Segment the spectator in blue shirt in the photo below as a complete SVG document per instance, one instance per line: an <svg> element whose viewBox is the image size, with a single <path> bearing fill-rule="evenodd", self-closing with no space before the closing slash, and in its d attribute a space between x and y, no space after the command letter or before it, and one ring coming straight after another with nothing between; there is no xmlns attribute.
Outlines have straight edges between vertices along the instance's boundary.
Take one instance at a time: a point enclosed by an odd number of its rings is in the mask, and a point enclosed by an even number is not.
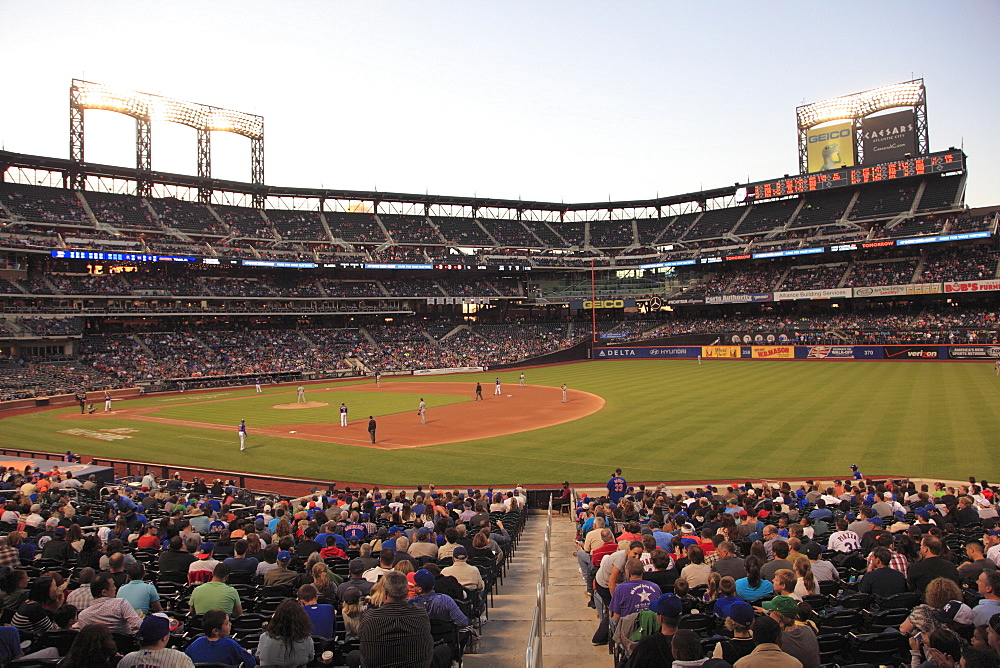
<svg viewBox="0 0 1000 668"><path fill-rule="evenodd" d="M414 573L414 589L416 596L406 602L412 605L418 605L423 607L431 620L448 621L452 622L458 630L469 626L469 620L461 611L452 597L434 592L435 578L431 572L425 569L420 569Z"/></svg>
<svg viewBox="0 0 1000 668"><path fill-rule="evenodd" d="M231 630L231 623L228 615L224 610L210 610L203 615L202 624L205 635L201 636L189 645L185 651L194 663L210 663L236 666L242 664L247 668L254 668L257 664L252 654L243 648L234 640L228 637Z"/></svg>
<svg viewBox="0 0 1000 668"><path fill-rule="evenodd" d="M334 607L328 604L319 604L318 599L319 595L318 590L312 583L300 586L297 592L297 599L307 614L312 625L311 635L329 639L334 638L336 615Z"/></svg>

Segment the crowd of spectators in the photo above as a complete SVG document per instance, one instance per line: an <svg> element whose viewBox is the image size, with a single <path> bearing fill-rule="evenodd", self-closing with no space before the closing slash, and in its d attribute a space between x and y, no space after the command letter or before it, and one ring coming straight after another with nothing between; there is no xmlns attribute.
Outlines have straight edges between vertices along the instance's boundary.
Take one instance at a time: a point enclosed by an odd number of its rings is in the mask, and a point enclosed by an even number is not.
<svg viewBox="0 0 1000 668"><path fill-rule="evenodd" d="M785 277L780 286L780 290L787 291L816 289L837 287L847 268L846 264L835 264L799 267L794 267Z"/></svg>
<svg viewBox="0 0 1000 668"><path fill-rule="evenodd" d="M918 258L909 258L897 261L874 261L854 263L845 281L845 285L856 286L868 286L909 284L914 282L914 275L918 262Z"/></svg>
<svg viewBox="0 0 1000 668"><path fill-rule="evenodd" d="M619 469L610 477L606 493L580 498L571 510L577 522L576 558L590 605L600 613L592 643L615 646L616 664L632 668L664 666L733 665L742 668L767 665L806 668L873 660L873 665L1000 666L1000 490L971 476L967 485L921 484L906 480L866 479L854 465L850 478L825 482L708 485L683 491L665 486L629 486ZM567 486L560 501L569 506L573 499Z"/></svg>
<svg viewBox="0 0 1000 668"><path fill-rule="evenodd" d="M40 336L77 336L83 333L83 319L79 317L25 317L14 318L17 326L28 333Z"/></svg>
<svg viewBox="0 0 1000 668"><path fill-rule="evenodd" d="M632 220L620 220L618 221L595 221L590 223L590 233L589 242L591 246L600 248L623 247L631 246L636 243Z"/></svg>
<svg viewBox="0 0 1000 668"><path fill-rule="evenodd" d="M927 254L921 274L920 282L944 282L992 279L996 277L1000 256L997 250L985 246L944 249Z"/></svg>
<svg viewBox="0 0 1000 668"><path fill-rule="evenodd" d="M8 496L0 526L0 555L3 559L0 631L0 662L77 667L231 665L255 666L384 665L404 659L421 666L450 666L475 646L525 523L527 498L521 487L508 491L390 491L329 488L295 500L236 488L231 480L182 479L180 473L160 481L153 471L104 486L92 476L82 480L56 466L46 473L30 466L0 470L0 486ZM390 618L405 623L387 628ZM78 459L67 452L67 463Z"/></svg>

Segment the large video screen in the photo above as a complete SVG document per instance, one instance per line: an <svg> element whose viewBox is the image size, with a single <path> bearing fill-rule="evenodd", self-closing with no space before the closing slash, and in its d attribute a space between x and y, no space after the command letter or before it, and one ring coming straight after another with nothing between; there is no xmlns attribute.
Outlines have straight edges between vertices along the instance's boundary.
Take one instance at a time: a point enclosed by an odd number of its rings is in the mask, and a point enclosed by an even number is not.
<svg viewBox="0 0 1000 668"><path fill-rule="evenodd" d="M807 132L807 144L808 172L812 173L854 166L854 140L851 122L845 122L836 124L810 128Z"/></svg>
<svg viewBox="0 0 1000 668"><path fill-rule="evenodd" d="M903 160L908 153L911 157L917 154L917 141L915 112L912 109L866 118L862 122L863 165Z"/></svg>

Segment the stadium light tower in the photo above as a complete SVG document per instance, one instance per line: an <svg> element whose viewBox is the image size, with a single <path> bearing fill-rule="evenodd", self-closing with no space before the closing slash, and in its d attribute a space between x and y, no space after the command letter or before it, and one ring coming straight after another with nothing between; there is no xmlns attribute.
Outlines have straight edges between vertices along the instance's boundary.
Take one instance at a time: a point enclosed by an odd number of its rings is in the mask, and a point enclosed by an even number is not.
<svg viewBox="0 0 1000 668"><path fill-rule="evenodd" d="M926 103L926 91L923 79L909 81L885 86L849 95L800 106L796 108L799 143L800 173L808 173L808 131L818 125L839 120L850 122L853 129L855 154L859 164L864 164L866 158L861 140L861 128L865 119L879 112L899 108L911 108L914 114L916 147L917 155L929 154L929 145Z"/></svg>
<svg viewBox="0 0 1000 668"><path fill-rule="evenodd" d="M251 181L256 185L264 186L264 121L262 116L130 90L114 90L102 84L73 79L70 90L70 158L79 168L72 177L73 187L83 189L86 174L84 166L84 111L88 109L106 110L131 116L136 120L136 167L140 173L137 182L138 196L149 196L151 188L151 121L164 121L178 123L195 129L197 133L197 154L198 176L207 180L211 178L211 131L228 132L244 136L251 140ZM212 189L208 184L199 187L199 201L206 202L211 201ZM254 194L254 206L262 206L264 198L262 194Z"/></svg>

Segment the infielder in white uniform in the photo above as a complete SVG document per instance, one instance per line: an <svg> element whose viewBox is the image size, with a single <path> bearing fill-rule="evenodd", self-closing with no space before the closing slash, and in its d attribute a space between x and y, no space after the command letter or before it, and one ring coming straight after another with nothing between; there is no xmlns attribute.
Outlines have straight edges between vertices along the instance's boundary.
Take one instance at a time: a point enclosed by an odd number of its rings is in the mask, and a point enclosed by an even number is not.
<svg viewBox="0 0 1000 668"><path fill-rule="evenodd" d="M304 386L300 385L297 389L297 403L306 403Z"/></svg>
<svg viewBox="0 0 1000 668"><path fill-rule="evenodd" d="M562 402L564 403L568 402L568 395L567 386L564 382L561 387L562 395Z"/></svg>
<svg viewBox="0 0 1000 668"><path fill-rule="evenodd" d="M524 387L525 385L525 373L521 372L519 377L519 381L520 387Z"/></svg>
<svg viewBox="0 0 1000 668"><path fill-rule="evenodd" d="M104 412L110 412L112 405L112 397L109 392L105 392L104 398L105 402Z"/></svg>
<svg viewBox="0 0 1000 668"><path fill-rule="evenodd" d="M240 444L240 451L245 451L245 441L247 432L246 429L245 420L241 419L240 425L238 427L238 432Z"/></svg>
<svg viewBox="0 0 1000 668"><path fill-rule="evenodd" d="M418 410L418 414L421 420L421 424L425 424L426 404L423 398L421 398L419 403Z"/></svg>
<svg viewBox="0 0 1000 668"><path fill-rule="evenodd" d="M344 402L339 409L340 415L340 427L347 427L348 415L348 410Z"/></svg>
<svg viewBox="0 0 1000 668"><path fill-rule="evenodd" d="M501 388L501 382L499 378L497 377L495 381L495 390L494 394L498 396L502 395Z"/></svg>
<svg viewBox="0 0 1000 668"><path fill-rule="evenodd" d="M258 377L255 382L255 389L258 394L262 393L261 381Z"/></svg>

